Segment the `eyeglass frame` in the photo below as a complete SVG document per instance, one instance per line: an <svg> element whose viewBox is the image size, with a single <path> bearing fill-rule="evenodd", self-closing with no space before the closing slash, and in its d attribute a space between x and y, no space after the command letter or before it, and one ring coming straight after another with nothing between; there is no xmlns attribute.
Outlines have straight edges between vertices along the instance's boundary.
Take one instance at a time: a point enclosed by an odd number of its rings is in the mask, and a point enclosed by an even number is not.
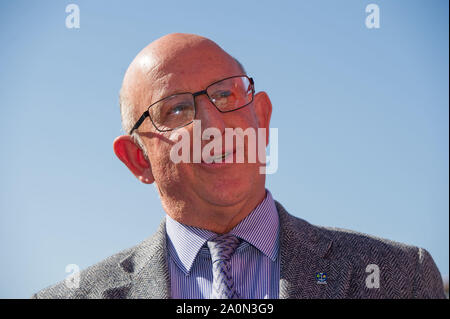
<svg viewBox="0 0 450 319"><path fill-rule="evenodd" d="M161 132L165 132L175 130L193 123L196 115L197 107L195 100L196 97L202 95L206 95L210 101L219 112L223 113L227 113L231 112L236 111L248 105L253 102L255 90L254 86L254 82L253 78L246 75L236 75L219 80L214 82L210 84L203 90L192 93L193 92L183 92L170 95L163 98L151 104L147 109L141 116L130 131L128 135L132 135L133 131L138 129L145 119L149 117L153 125L157 131ZM172 96L180 95L183 94L190 94L193 96L194 106L194 115L193 120L181 126L165 130L160 130L153 121L149 113L149 109L156 104ZM208 94L207 91L210 87L220 82L233 78L237 78L240 77L245 77L249 80L252 90L252 97L250 101L244 105L232 110L227 111L223 111L219 109Z"/></svg>

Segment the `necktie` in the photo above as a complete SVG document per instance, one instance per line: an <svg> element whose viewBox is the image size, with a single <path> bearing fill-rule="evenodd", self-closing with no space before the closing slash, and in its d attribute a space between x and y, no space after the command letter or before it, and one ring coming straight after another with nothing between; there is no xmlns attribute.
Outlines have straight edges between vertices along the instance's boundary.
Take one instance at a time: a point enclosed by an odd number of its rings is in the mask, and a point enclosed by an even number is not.
<svg viewBox="0 0 450 319"><path fill-rule="evenodd" d="M230 261L232 255L239 244L239 239L234 236L227 234L216 237L212 240L207 242L208 248L209 248L212 260L213 276L213 282L211 299L232 299L239 298L236 292L233 279L232 277Z"/></svg>

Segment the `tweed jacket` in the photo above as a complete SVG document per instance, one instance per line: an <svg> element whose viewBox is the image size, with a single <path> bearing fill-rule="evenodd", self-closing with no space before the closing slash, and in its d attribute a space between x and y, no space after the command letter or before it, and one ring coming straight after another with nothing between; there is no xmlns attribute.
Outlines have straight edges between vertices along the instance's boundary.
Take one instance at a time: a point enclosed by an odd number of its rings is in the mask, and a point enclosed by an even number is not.
<svg viewBox="0 0 450 319"><path fill-rule="evenodd" d="M342 229L314 226L303 220L290 215L279 203L275 201L280 220L280 267L279 298L445 298L442 278L430 254L424 249L411 246ZM165 217L156 233L138 245L116 254L80 272L80 284L78 288L68 288L64 281L35 293L31 298L154 298L159 299L170 298L170 278L168 268L168 256L166 246ZM366 272L367 265L377 265L379 270L379 287L366 284L371 272ZM316 273L326 273L326 281L319 282L316 277Z"/></svg>

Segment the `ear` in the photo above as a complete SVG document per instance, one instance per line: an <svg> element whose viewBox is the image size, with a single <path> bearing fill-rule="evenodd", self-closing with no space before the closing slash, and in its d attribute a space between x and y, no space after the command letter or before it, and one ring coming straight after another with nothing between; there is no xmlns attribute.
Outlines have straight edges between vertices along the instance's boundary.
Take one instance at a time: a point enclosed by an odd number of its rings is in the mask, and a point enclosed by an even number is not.
<svg viewBox="0 0 450 319"><path fill-rule="evenodd" d="M254 106L257 118L258 118L258 128L266 128L266 147L269 142L269 128L272 111L272 104L266 92L262 91L257 93L254 97Z"/></svg>
<svg viewBox="0 0 450 319"><path fill-rule="evenodd" d="M113 144L113 148L116 155L140 181L146 184L150 184L154 182L154 178L152 173L151 166L150 162L145 158L142 149L134 142L133 138L129 135L123 135L116 138Z"/></svg>

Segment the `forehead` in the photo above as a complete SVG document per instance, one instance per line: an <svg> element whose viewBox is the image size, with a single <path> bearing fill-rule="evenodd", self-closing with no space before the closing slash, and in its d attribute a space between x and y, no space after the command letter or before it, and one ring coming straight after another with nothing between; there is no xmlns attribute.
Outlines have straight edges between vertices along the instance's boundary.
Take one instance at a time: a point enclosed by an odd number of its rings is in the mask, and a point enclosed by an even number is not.
<svg viewBox="0 0 450 319"><path fill-rule="evenodd" d="M232 76L241 74L242 72L236 61L228 54L219 48L215 47L205 47L199 46L183 50L174 54L161 54L153 58L155 62L149 70L147 74L150 80L148 88L152 93L152 101L171 94L183 92L193 92L205 89L210 84L221 79Z"/></svg>

